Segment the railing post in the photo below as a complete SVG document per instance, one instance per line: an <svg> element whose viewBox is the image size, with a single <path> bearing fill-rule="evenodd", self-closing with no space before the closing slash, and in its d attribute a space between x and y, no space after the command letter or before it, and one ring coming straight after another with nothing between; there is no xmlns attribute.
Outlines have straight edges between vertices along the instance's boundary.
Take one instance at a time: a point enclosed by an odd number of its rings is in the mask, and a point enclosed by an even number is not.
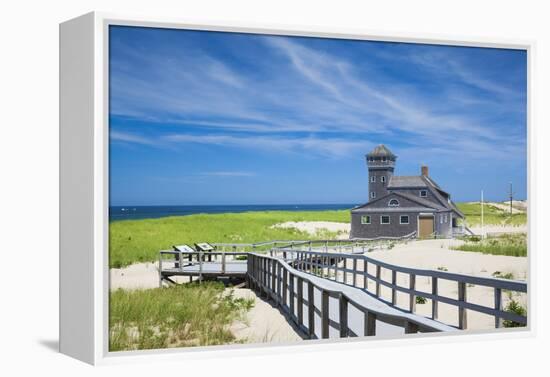
<svg viewBox="0 0 550 377"><path fill-rule="evenodd" d="M282 267L277 261L277 295L279 304L281 304L282 300L282 294L281 290L282 280Z"/></svg>
<svg viewBox="0 0 550 377"><path fill-rule="evenodd" d="M347 257L344 257L343 259L344 263L343 270L344 268L343 275L343 283L346 284L347 284Z"/></svg>
<svg viewBox="0 0 550 377"><path fill-rule="evenodd" d="M203 264L202 255L203 257L202 251L199 251L199 284L203 283L202 282L202 275L203 267L202 262Z"/></svg>
<svg viewBox="0 0 550 377"><path fill-rule="evenodd" d="M381 267L380 265L376 265L376 280L377 278L376 285L376 296L379 297L380 297L380 290L381 286L380 282L381 276Z"/></svg>
<svg viewBox="0 0 550 377"><path fill-rule="evenodd" d="M288 284L287 277L287 271L284 267L283 269L283 306L287 304L287 290Z"/></svg>
<svg viewBox="0 0 550 377"><path fill-rule="evenodd" d="M364 259L363 274L363 288L368 291L368 263L366 259Z"/></svg>
<svg viewBox="0 0 550 377"><path fill-rule="evenodd" d="M393 306L394 305L395 306L397 302L397 292L396 288L397 282L397 272L396 270L392 270L392 296L391 301Z"/></svg>
<svg viewBox="0 0 550 377"><path fill-rule="evenodd" d="M433 298L432 301L432 319L437 321L438 317L438 303L437 298ZM438 278L436 277L432 277L432 295L437 297L438 295Z"/></svg>
<svg viewBox="0 0 550 377"><path fill-rule="evenodd" d="M226 268L226 255L223 251L222 253L222 266L221 273L224 274L225 274Z"/></svg>
<svg viewBox="0 0 550 377"><path fill-rule="evenodd" d="M364 335L367 336L375 336L376 334L376 314L368 311L365 312L364 321Z"/></svg>
<svg viewBox="0 0 550 377"><path fill-rule="evenodd" d="M273 293L274 295L276 291L276 274L277 264L276 260L271 260L272 267L271 270L271 289ZM275 296L276 298L276 295Z"/></svg>
<svg viewBox="0 0 550 377"><path fill-rule="evenodd" d="M502 292L501 288L495 288L494 291L494 309L498 311L502 311ZM502 320L497 314L495 317L495 328L500 328L502 325Z"/></svg>
<svg viewBox="0 0 550 377"><path fill-rule="evenodd" d="M315 317L314 294L314 287L312 282L308 281L308 330L309 338L312 339L315 337Z"/></svg>
<svg viewBox="0 0 550 377"><path fill-rule="evenodd" d="M297 292L297 303L298 307L297 309L298 321L298 325L301 326L303 325L303 280L301 277L297 277L297 285L298 283Z"/></svg>
<svg viewBox="0 0 550 377"><path fill-rule="evenodd" d="M466 329L467 327L467 312L465 308L463 307L459 307L458 313L459 317L459 326L457 326L461 329ZM462 302L466 302L467 299L466 284L465 282L458 282L458 301Z"/></svg>
<svg viewBox="0 0 550 377"><path fill-rule="evenodd" d="M290 310L291 318L294 316L295 308L295 304L294 300L295 298L294 281L295 279L294 274L290 273L289 276L289 289L290 293L289 298L289 306Z"/></svg>
<svg viewBox="0 0 550 377"><path fill-rule="evenodd" d="M163 279L162 274L162 253L159 253L159 288L162 288L162 283Z"/></svg>
<svg viewBox="0 0 550 377"><path fill-rule="evenodd" d="M353 286L355 287L357 283L357 258L353 258Z"/></svg>
<svg viewBox="0 0 550 377"><path fill-rule="evenodd" d="M409 311L414 314L416 307L416 297L414 293L416 285L416 275L412 274L409 274L409 288L411 291L409 295Z"/></svg>
<svg viewBox="0 0 550 377"><path fill-rule="evenodd" d="M328 339L329 337L329 293L322 289L321 317L321 327L322 339Z"/></svg>
<svg viewBox="0 0 550 377"><path fill-rule="evenodd" d="M349 335L348 322L348 300L346 296L342 294L340 294L339 301L339 312L340 332L340 336L341 338L350 336Z"/></svg>

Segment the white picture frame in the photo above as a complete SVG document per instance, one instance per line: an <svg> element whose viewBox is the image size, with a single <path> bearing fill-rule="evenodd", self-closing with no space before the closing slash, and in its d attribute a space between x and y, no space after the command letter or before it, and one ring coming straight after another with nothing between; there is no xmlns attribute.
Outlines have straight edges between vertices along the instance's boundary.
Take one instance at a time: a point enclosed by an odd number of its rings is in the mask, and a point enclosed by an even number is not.
<svg viewBox="0 0 550 377"><path fill-rule="evenodd" d="M534 45L533 41L519 41L446 37L437 38L416 34L412 35L399 33L366 33L360 30L351 30L301 27L297 29L272 25L245 25L233 23L210 25L165 18L151 18L93 12L60 24L60 352L91 364L102 364L149 358L216 357L232 355L251 355L272 352L275 347L278 353L291 352L296 346L314 350L321 344L329 343L334 347L371 347L374 340L363 338L344 342L332 340L294 345L246 345L122 352L112 353L108 351L108 292L109 286L108 253L108 144L108 26L113 25L124 25L216 31L241 32L294 36L308 36L449 45L522 49L527 51L528 73L528 171L531 172L531 76ZM529 310L528 326L519 331L489 332L489 337L530 336L533 331L532 310ZM435 342L457 337L448 335L428 334L420 342ZM529 216L528 224L531 231L532 188L530 174L528 174ZM530 247L528 282L529 286L534 279L532 248ZM376 345L383 343L401 344L411 339L375 340ZM460 336L473 336L477 332L470 332ZM529 308L533 307L529 294Z"/></svg>

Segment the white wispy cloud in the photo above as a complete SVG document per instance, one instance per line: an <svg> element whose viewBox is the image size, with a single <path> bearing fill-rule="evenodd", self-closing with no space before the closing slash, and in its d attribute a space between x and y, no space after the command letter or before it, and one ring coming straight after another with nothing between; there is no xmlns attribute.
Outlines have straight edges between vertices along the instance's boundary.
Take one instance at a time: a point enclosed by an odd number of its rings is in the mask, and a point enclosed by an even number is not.
<svg viewBox="0 0 550 377"><path fill-rule="evenodd" d="M444 154L480 156L490 154L503 158L518 145L518 133L494 125L495 120L477 115L477 109L486 106L504 106L515 93L505 86L478 74L459 61L443 54L423 53L403 55L404 63L416 65L440 80L441 91L438 96L387 79L382 71L361 69L369 66L368 60L358 62L327 50L317 50L289 38L275 37L263 37L256 39L265 49L265 59L254 56L254 63L270 74L254 75L199 51L189 55L171 51L166 59L161 59L154 53L145 53L131 49L122 51L147 70L143 76L135 76L127 66L114 64L112 114L148 121L159 125L168 124L202 129L207 133L198 135L190 132L166 133L154 140L137 134L111 133L112 140L155 146L179 143L195 143L312 154L339 158L366 151L382 137L395 137L409 145L402 148L404 153L422 153L429 149L445 151ZM465 88L458 90L451 84L455 81L484 90L489 94L484 97L474 95Z"/></svg>

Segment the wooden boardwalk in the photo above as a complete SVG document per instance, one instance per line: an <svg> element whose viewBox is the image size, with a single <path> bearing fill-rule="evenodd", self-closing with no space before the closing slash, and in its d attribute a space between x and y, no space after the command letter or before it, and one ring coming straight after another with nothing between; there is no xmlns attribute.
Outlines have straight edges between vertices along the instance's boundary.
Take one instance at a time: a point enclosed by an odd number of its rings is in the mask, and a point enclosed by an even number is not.
<svg viewBox="0 0 550 377"><path fill-rule="evenodd" d="M159 283L167 282L176 283L171 279L174 275L200 279L235 278L245 280L248 286L278 306L305 335L311 338L324 338L379 335L388 336L419 332L449 332L467 328L467 311L471 310L494 316L496 327L500 327L503 320L515 321L521 324L527 324L527 317L505 311L502 307L502 291L527 292L527 283L491 278L483 278L440 271L422 270L396 266L373 259L363 254L364 245L358 247L356 239L349 241L352 245L343 245L339 239L331 248L326 240L321 242L317 248L312 245L312 241L287 241L278 247L283 241L273 241L257 244L221 244L213 252L181 251L161 251L159 263ZM494 307L487 307L467 301L467 287L470 283L493 288L495 297ZM438 302L457 307L458 326L451 326L438 320ZM440 295L437 288L440 280L456 281L459 299L453 299ZM432 317L426 317L415 313L417 295L428 298L432 304ZM432 293L416 291L415 282L418 275L432 279ZM397 307L395 300L397 292L409 294L409 306L407 310ZM397 273L409 276L407 286L398 286L396 278ZM392 293L390 302L380 296L381 287L388 287ZM388 282L381 277L382 268L390 271L392 279ZM370 291L368 280L375 281L375 289ZM367 265L374 266L375 275L367 269ZM228 247L233 251L228 252L217 250ZM252 250L235 251L250 246Z"/></svg>

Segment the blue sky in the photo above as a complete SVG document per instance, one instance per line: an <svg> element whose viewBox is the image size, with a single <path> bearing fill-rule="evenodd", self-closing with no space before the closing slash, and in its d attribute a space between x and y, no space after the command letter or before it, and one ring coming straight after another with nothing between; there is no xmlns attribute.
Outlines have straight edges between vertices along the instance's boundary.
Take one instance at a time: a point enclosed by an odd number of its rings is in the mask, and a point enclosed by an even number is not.
<svg viewBox="0 0 550 377"><path fill-rule="evenodd" d="M368 201L368 176L364 155L378 144L385 144L398 156L396 175L418 175L421 163L430 166L430 175L458 201L479 199L480 189L491 200L505 200L509 182L513 183L517 198L526 198L526 52L517 50L457 47L428 45L176 30L116 26L110 32L110 196L112 205L278 204L361 203Z"/></svg>

